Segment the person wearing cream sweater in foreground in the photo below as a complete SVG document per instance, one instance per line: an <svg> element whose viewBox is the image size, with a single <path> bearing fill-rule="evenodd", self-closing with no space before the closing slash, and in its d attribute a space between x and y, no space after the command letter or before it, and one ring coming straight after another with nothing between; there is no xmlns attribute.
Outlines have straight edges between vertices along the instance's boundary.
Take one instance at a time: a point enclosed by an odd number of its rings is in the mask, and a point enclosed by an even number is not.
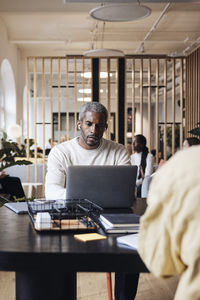
<svg viewBox="0 0 200 300"><path fill-rule="evenodd" d="M200 225L200 146L194 146L182 151L178 152L157 171L152 181L147 199L148 205L146 212L140 220L141 224L139 236L139 253L149 270L159 277L166 277L179 274L180 278L174 300L195 300L200 299L200 235L199 231Z"/></svg>

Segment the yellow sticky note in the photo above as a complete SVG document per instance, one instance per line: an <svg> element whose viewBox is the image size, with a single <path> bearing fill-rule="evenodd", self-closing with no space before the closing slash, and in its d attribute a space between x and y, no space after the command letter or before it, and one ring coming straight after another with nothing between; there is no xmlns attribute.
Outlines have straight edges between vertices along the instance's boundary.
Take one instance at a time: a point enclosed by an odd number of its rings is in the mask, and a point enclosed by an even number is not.
<svg viewBox="0 0 200 300"><path fill-rule="evenodd" d="M107 237L103 235L96 233L89 233L87 234L76 234L75 233L74 238L84 242L90 241L97 240L107 239Z"/></svg>

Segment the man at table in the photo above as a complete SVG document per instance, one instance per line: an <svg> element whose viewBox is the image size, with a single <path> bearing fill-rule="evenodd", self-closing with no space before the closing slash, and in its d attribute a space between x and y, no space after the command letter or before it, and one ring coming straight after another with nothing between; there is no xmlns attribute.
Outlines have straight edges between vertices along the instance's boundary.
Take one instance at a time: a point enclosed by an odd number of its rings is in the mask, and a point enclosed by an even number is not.
<svg viewBox="0 0 200 300"><path fill-rule="evenodd" d="M103 135L109 125L107 124L108 114L107 109L101 104L97 102L93 102L85 104L81 108L77 124L80 131L80 136L68 141L62 143L55 146L51 151L48 158L48 168L46 177L45 192L47 200L56 199L66 199L66 179L67 175L66 173L68 165L125 165L130 164L130 157L126 148L122 145L115 142L103 138ZM115 282L115 300L133 300L136 294L139 274L121 274L116 273Z"/></svg>

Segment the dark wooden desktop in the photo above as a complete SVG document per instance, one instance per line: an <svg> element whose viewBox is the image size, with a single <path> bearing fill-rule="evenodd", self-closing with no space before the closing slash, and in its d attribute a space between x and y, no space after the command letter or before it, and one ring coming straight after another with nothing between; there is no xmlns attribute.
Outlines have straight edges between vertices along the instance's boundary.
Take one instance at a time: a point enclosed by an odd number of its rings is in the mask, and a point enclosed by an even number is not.
<svg viewBox="0 0 200 300"><path fill-rule="evenodd" d="M39 300L44 299L53 300L68 299L66 300L76 299L76 272L128 272L135 273L148 271L138 255L137 251L125 249L116 245L116 235L109 235L106 240L94 241L86 243L75 240L72 234L61 232L38 233L33 229L32 224L28 215L18 215L3 206L0 210L0 270L16 272L16 300Z"/></svg>

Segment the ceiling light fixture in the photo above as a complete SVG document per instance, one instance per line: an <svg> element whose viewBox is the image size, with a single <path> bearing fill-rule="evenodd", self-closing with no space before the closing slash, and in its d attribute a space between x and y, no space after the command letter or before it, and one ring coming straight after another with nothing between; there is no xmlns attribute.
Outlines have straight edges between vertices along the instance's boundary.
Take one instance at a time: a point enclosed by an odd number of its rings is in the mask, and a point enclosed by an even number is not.
<svg viewBox="0 0 200 300"><path fill-rule="evenodd" d="M92 49L88 50L83 53L84 56L89 57L120 57L124 56L124 55L123 51L116 49L111 49L103 48L104 35L105 29L105 22L103 22L103 24L101 36L101 48L98 48L94 49L94 42L97 42L98 26L98 22L97 22L93 31L92 42Z"/></svg>
<svg viewBox="0 0 200 300"><path fill-rule="evenodd" d="M123 51L115 49L108 49L104 48L100 48L98 49L92 49L84 52L83 55L89 57L100 57L98 56L105 57L116 57L120 56L120 57L124 56L124 55Z"/></svg>
<svg viewBox="0 0 200 300"><path fill-rule="evenodd" d="M121 4L116 4L115 2L115 4L99 6L91 10L89 13L91 17L97 20L111 22L123 22L132 21L140 19L147 17L151 14L151 9L145 6L139 4L125 4L127 3Z"/></svg>

